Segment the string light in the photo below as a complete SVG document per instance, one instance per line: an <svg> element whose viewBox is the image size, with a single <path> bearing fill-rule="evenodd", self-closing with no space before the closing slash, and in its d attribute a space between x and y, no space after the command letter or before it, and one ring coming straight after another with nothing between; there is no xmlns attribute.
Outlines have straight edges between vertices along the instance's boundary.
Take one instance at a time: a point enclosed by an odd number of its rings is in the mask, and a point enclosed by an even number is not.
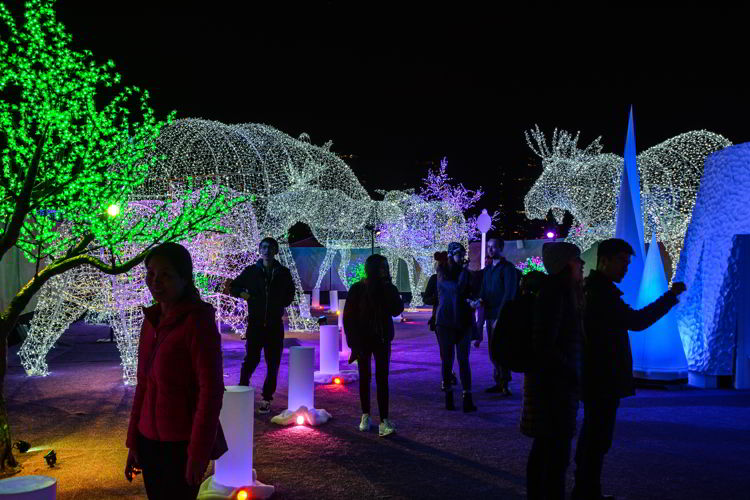
<svg viewBox="0 0 750 500"><path fill-rule="evenodd" d="M610 153L603 153L599 137L582 150L578 148L579 132L574 136L568 132L555 129L549 144L537 125L534 130L524 132L528 145L542 160L543 171L525 198L525 211L529 219L544 219L550 210L557 223L562 223L565 210L573 216L573 226L567 239L585 251L598 241L612 237L615 228L616 204L624 158ZM650 241L652 231L656 231L672 258L678 259L695 202L705 159L710 154L731 145L730 141L716 133L701 130L684 133L669 139L639 154L636 159L641 181L641 193L646 241Z"/></svg>

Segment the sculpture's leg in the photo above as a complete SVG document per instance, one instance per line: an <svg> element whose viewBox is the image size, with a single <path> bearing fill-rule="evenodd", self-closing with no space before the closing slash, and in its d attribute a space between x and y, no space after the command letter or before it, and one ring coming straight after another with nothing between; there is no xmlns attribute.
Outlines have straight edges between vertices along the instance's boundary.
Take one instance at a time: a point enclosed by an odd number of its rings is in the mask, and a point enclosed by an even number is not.
<svg viewBox="0 0 750 500"><path fill-rule="evenodd" d="M317 321L311 317L308 303L305 299L297 267L288 245L281 245L279 256L282 264L289 268L291 274L295 285L295 296L291 304L287 309L289 329L299 331L313 331L317 330Z"/></svg>
<svg viewBox="0 0 750 500"><path fill-rule="evenodd" d="M417 307L423 305L421 294L421 290L417 279L416 260L413 257L409 257L405 259L409 276L409 285L412 296L410 303L411 307Z"/></svg>
<svg viewBox="0 0 750 500"><path fill-rule="evenodd" d="M323 261L320 267L318 276L315 287L319 289L321 286L322 281L326 274L329 270L331 266L336 253L336 251L328 248L326 248L326 253Z"/></svg>
<svg viewBox="0 0 750 500"><path fill-rule="evenodd" d="M351 249L347 248L339 250L341 257L339 266L337 271L343 285L348 289L348 285L346 273L348 267L351 259Z"/></svg>
<svg viewBox="0 0 750 500"><path fill-rule="evenodd" d="M52 278L42 286L39 292L39 298L26 340L23 343L18 353L27 375L47 376L48 372L46 357L50 350L72 322L79 318L87 310L80 301L67 300L66 296L76 294L76 278L80 275L73 270Z"/></svg>

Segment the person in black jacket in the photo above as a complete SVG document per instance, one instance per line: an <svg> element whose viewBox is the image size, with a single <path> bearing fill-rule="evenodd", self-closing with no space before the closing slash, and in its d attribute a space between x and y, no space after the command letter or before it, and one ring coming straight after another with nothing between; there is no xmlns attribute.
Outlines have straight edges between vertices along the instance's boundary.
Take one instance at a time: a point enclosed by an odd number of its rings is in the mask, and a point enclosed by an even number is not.
<svg viewBox="0 0 750 500"><path fill-rule="evenodd" d="M394 336L393 317L402 313L404 309L403 302L397 288L392 283L387 259L381 255L375 254L367 258L365 265L366 278L352 285L348 292L343 318L345 332L348 344L358 362L360 399L362 412L359 431L367 431L371 428L370 405L371 359L375 359L378 410L380 417L379 435L383 437L395 433L395 427L389 417L389 393L388 380L391 346Z"/></svg>
<svg viewBox="0 0 750 500"><path fill-rule="evenodd" d="M261 351L263 351L267 366L267 372L262 392L262 399L258 408L259 413L268 413L276 386L283 348L284 328L282 317L285 309L294 300L295 288L289 269L280 264L275 258L279 250L279 244L274 238L266 237L259 243L259 253L261 257L256 263L244 269L240 275L231 283L231 295L244 298L248 303L248 322L246 340L246 354L241 368L239 385L249 385L250 378L260 362Z"/></svg>
<svg viewBox="0 0 750 500"><path fill-rule="evenodd" d="M597 254L597 268L590 273L585 282L586 307L584 324L586 333L584 352L584 380L583 386L584 420L577 446L575 459L576 463L574 499L591 499L614 498L602 495L600 480L604 457L611 446L617 410L621 398L634 395L635 391L632 370L632 356L628 332L644 330L660 319L678 302L677 296L687 289L682 282L673 282L671 289L653 303L640 310L634 310L622 300L622 293L614 284L621 282L627 272L629 263L634 251L628 243L620 239L610 239L600 242Z"/></svg>
<svg viewBox="0 0 750 500"><path fill-rule="evenodd" d="M542 254L544 265L549 274L535 301L532 325L532 345L533 357L532 368L525 375L524 400L521 429L524 434L534 438L527 465L527 494L529 499L549 499L562 500L565 496L565 476L570 457L571 444L576 430L576 417L580 399L581 383L583 330L583 264L578 247L567 242L553 242L543 244Z"/></svg>

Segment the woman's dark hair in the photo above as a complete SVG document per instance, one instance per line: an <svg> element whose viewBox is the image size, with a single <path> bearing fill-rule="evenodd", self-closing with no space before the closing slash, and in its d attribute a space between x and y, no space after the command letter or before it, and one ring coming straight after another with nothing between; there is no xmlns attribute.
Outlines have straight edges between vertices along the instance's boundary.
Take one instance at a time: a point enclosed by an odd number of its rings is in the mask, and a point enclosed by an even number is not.
<svg viewBox="0 0 750 500"><path fill-rule="evenodd" d="M365 264L365 274L367 278L377 278L379 275L381 267L385 264L387 267L388 263L386 257L378 254L373 254L366 259Z"/></svg>
<svg viewBox="0 0 750 500"><path fill-rule="evenodd" d="M191 255L185 247L179 244L172 242L167 242L154 247L146 256L144 262L145 266L147 267L151 259L156 256L161 256L168 260L172 265L179 276L188 282L185 292L184 298L190 295L200 296L193 280L193 267Z"/></svg>
<svg viewBox="0 0 750 500"><path fill-rule="evenodd" d="M385 314L386 306L384 302L385 298L385 281L380 278L380 270L383 265L388 266L387 258L378 254L373 254L366 259L365 264L365 269L366 279L362 282L366 287L365 295L367 299L360 302L358 314L361 321L365 324L369 324L377 330L382 329L382 319Z"/></svg>
<svg viewBox="0 0 750 500"><path fill-rule="evenodd" d="M564 270L555 275L548 276L548 280L556 280L561 287L570 290L570 297L574 305L579 312L583 310L584 306L584 297L583 283L574 279L572 274L573 270L569 265Z"/></svg>

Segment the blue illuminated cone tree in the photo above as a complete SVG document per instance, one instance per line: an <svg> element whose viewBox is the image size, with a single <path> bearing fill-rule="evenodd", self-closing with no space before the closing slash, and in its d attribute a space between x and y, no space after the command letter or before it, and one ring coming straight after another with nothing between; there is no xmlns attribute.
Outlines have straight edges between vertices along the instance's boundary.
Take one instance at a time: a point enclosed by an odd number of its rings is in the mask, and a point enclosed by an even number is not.
<svg viewBox="0 0 750 500"><path fill-rule="evenodd" d="M7 362L7 339L24 307L47 280L84 263L108 274L123 274L142 262L147 251L157 243L186 239L206 230L219 230L218 217L243 198L230 201L222 189L205 189L198 193L190 192L190 180L185 180L184 190L156 204L151 216L144 219L128 208L128 199L145 180L151 165L162 159L153 148L162 126L172 120L158 121L148 103L148 93L135 87L122 86L112 61L99 65L88 51L77 52L70 48L71 37L57 21L51 0L32 0L25 3L25 12L12 12L0 2L0 144L2 174L0 178L0 258L15 246L37 266L35 275L23 286L0 314L0 473L15 473L19 468L11 449L11 437L3 391ZM125 254L125 248L139 247L137 255Z"/></svg>

